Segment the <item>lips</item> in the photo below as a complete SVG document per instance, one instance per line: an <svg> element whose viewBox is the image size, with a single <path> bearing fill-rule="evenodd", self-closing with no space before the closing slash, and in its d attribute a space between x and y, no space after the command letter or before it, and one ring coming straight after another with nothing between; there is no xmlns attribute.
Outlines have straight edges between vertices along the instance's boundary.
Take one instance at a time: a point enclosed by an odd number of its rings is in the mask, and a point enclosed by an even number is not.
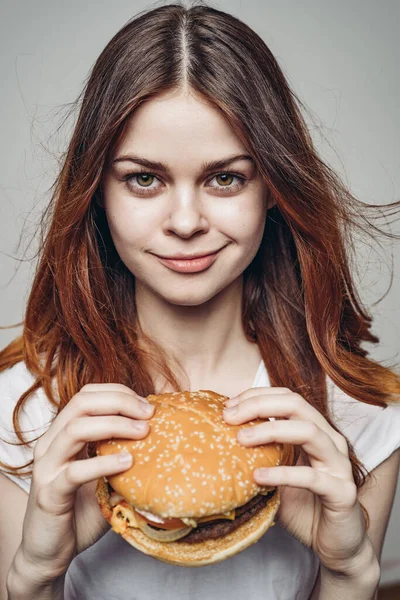
<svg viewBox="0 0 400 600"><path fill-rule="evenodd" d="M160 262L172 270L184 273L195 273L203 271L211 266L215 261L221 251L221 249L211 254L200 256L198 255L193 258L167 258L157 257Z"/></svg>
<svg viewBox="0 0 400 600"><path fill-rule="evenodd" d="M220 249L219 250L211 251L211 250L196 254L194 253L178 253L173 256L166 256L156 255L160 258L171 260L190 260L197 259L217 253Z"/></svg>

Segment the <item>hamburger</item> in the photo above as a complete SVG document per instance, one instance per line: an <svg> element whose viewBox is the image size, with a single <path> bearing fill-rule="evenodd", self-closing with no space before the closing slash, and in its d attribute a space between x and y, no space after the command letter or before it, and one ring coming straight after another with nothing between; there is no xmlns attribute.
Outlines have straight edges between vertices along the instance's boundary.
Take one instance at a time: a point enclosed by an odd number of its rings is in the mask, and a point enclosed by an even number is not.
<svg viewBox="0 0 400 600"><path fill-rule="evenodd" d="M294 454L293 445L271 443L255 447L244 447L235 439L240 426L226 423L222 413L227 397L208 390L198 390L149 395L146 399L155 406L149 434L141 440L123 439L104 440L97 443L97 455L105 455L125 450L133 455L134 461L130 468L121 473L98 479L96 495L102 513L113 529L135 548L161 561L180 566L195 567L217 563L237 554L256 542L274 523L274 518L280 503L279 488L258 485L253 478L253 469L293 463ZM247 428L263 421L256 419L245 423Z"/></svg>

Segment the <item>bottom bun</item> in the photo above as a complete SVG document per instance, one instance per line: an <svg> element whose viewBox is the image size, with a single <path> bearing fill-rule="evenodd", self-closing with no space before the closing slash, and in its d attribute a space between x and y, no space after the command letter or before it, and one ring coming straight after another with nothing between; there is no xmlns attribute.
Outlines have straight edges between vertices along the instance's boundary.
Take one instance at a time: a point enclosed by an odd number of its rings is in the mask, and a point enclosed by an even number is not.
<svg viewBox="0 0 400 600"><path fill-rule="evenodd" d="M131 545L142 552L166 563L186 567L198 567L220 562L237 554L258 541L269 528L274 525L274 518L280 504L280 494L278 487L267 504L246 522L233 531L217 539L209 539L196 543L186 543L182 540L178 542L159 542L148 537L139 528L132 528L120 535ZM96 493L103 516L109 521L112 513L108 501L108 490L107 483L101 478L98 482Z"/></svg>

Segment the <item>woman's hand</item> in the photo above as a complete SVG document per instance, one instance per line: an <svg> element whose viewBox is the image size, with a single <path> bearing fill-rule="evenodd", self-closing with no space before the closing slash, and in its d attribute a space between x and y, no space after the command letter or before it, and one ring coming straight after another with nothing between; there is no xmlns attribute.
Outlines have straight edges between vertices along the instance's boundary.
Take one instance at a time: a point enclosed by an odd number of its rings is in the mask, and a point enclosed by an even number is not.
<svg viewBox="0 0 400 600"><path fill-rule="evenodd" d="M238 425L257 418L284 417L280 420L267 420L263 423L240 429L237 438L243 446L256 446L273 442L287 443L300 446L299 458L295 466L280 466L254 471L254 480L261 485L285 486L281 489L281 504L276 517L280 524L306 546L311 547L326 568L336 573L351 573L364 549L371 546L368 538L353 476L346 440L330 426L323 416L300 395L285 388L252 388L225 402L225 406L236 405L232 411L224 410L224 418L228 423Z"/></svg>
<svg viewBox="0 0 400 600"><path fill-rule="evenodd" d="M74 557L94 543L110 529L100 510L94 492L98 478L125 471L132 465L132 456L128 462L120 462L120 454L79 459L88 442L93 442L114 437L140 439L149 433L149 424L143 420L151 417L155 409L126 386L119 384L88 384L83 387L57 416L46 433L40 438L35 447L32 481L23 527L22 541L17 554L22 554L23 565L32 566L32 573L39 573L44 582L57 579L65 573Z"/></svg>

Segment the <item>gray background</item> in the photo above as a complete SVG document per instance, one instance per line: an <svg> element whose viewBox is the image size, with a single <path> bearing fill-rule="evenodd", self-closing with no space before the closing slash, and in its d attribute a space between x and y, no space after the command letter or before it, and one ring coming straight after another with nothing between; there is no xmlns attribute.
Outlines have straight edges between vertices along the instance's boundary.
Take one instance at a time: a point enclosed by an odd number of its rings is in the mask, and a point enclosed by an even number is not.
<svg viewBox="0 0 400 600"><path fill-rule="evenodd" d="M277 58L291 85L310 110L305 116L316 144L326 161L339 172L357 197L368 203L387 203L399 199L400 97L398 69L399 57L398 26L400 15L400 1L343 0L332 2L328 0L220 0L212 5L233 14L246 22L263 38ZM157 7L165 2L147 3L131 0L105 1L100 4L94 0L35 0L0 0L0 55L1 107L0 166L0 212L1 326L21 321L33 270L28 259L34 255L36 244L28 244L48 198L48 192L57 171L59 153L65 149L73 122L69 120L58 130L69 103L74 101L93 63L111 37L139 10ZM392 362L399 361L399 262L399 241L392 249L387 241L378 252L371 252L370 239L365 243L358 242L360 262L357 278L363 300L375 317L374 331L381 339L379 347L370 349L374 359ZM400 484L384 547L382 563L382 582L400 580L400 549L396 543L400 537ZM394 283L386 298L376 307L371 306L388 290L392 253L394 261ZM0 348L9 342L20 329L0 331ZM400 227L399 222L390 228L399 236ZM22 244L17 247L22 232Z"/></svg>

